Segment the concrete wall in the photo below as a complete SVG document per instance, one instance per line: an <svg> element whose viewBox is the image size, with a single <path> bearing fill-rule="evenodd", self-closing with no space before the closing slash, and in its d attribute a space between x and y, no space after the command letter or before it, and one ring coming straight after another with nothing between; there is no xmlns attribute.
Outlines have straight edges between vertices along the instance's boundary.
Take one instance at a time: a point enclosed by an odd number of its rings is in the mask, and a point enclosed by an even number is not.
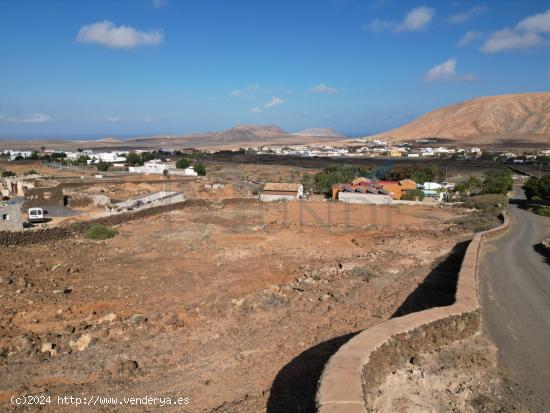
<svg viewBox="0 0 550 413"><path fill-rule="evenodd" d="M298 199L296 195L273 194L271 194L261 193L260 196L260 200L266 202L273 202L286 200L289 201L294 201Z"/></svg>
<svg viewBox="0 0 550 413"><path fill-rule="evenodd" d="M152 193L139 197L130 199L116 204L114 209L107 207L108 212L117 213L127 210L139 210L163 205L167 205L181 202L185 200L183 193L177 192L160 191L158 192ZM138 207L134 205L138 202L142 205Z"/></svg>
<svg viewBox="0 0 550 413"><path fill-rule="evenodd" d="M415 354L443 346L457 340L469 337L479 330L479 303L477 295L477 269L480 251L483 240L497 236L508 230L509 218L505 215L503 224L495 229L476 234L467 248L458 277L455 304L445 307L438 307L392 319L361 332L340 348L331 358L327 364L320 379L317 394L317 411L321 413L368 413L379 386L390 372L402 366Z"/></svg>
<svg viewBox="0 0 550 413"><path fill-rule="evenodd" d="M390 204L394 201L391 196L386 195L366 194L354 192L342 192L344 191L338 193L338 200L344 202L353 203L364 204L385 205Z"/></svg>
<svg viewBox="0 0 550 413"><path fill-rule="evenodd" d="M21 211L21 204L17 204L13 205L0 205L0 231L15 231L23 229L23 221Z"/></svg>

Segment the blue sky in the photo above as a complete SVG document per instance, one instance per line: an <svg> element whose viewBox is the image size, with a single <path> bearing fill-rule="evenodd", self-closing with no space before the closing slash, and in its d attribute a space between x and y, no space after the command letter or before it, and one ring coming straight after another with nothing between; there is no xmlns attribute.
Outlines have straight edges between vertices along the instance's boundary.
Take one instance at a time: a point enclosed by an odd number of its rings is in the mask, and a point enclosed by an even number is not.
<svg viewBox="0 0 550 413"><path fill-rule="evenodd" d="M332 127L351 136L372 133L395 127L433 108L478 96L550 90L550 0L441 1L377 0L102 0L83 2L55 0L0 0L0 138L81 138L111 136L141 136L151 134L175 134L225 129L239 123L276 124L291 132L308 127Z"/></svg>

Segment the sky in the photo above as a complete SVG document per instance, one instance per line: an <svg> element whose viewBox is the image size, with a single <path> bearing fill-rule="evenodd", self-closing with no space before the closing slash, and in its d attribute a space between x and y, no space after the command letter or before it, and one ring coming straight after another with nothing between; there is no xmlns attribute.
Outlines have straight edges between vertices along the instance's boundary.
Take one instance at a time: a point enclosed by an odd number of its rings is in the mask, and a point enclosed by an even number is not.
<svg viewBox="0 0 550 413"><path fill-rule="evenodd" d="M550 0L437 0L427 1L399 0L99 0L91 1L47 0L0 0L0 138L86 138L143 136L157 134L181 134L219 130L239 124L275 124L290 132L316 127L331 127L349 136L360 136L390 129L438 107L480 96L550 90Z"/></svg>

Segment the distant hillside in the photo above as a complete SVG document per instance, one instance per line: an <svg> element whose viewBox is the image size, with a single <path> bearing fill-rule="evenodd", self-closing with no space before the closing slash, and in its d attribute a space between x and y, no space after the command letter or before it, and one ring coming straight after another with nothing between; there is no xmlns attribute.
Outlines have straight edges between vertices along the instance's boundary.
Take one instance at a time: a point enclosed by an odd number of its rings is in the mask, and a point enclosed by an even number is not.
<svg viewBox="0 0 550 413"><path fill-rule="evenodd" d="M294 135L306 136L325 137L344 138L346 137L335 130L331 128L309 128L298 132L294 133Z"/></svg>
<svg viewBox="0 0 550 413"><path fill-rule="evenodd" d="M213 133L210 139L213 140L218 140L222 143L233 143L253 141L264 140L286 136L288 136L288 133L277 126L271 125L237 125L234 127L224 131Z"/></svg>
<svg viewBox="0 0 550 413"><path fill-rule="evenodd" d="M482 97L438 109L420 117L404 126L371 137L375 138L397 141L408 141L426 138L439 138L474 145L530 146L537 145L550 146L550 91L549 92L532 93Z"/></svg>

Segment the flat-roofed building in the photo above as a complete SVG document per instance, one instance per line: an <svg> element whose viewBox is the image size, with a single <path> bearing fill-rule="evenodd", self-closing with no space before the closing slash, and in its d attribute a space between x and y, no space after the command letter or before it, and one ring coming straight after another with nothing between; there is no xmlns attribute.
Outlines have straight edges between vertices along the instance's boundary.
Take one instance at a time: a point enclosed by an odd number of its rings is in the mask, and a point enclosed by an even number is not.
<svg viewBox="0 0 550 413"><path fill-rule="evenodd" d="M298 199L303 198L303 185L296 183L266 183L263 190L260 194L260 199L263 201L267 201L294 200Z"/></svg>

